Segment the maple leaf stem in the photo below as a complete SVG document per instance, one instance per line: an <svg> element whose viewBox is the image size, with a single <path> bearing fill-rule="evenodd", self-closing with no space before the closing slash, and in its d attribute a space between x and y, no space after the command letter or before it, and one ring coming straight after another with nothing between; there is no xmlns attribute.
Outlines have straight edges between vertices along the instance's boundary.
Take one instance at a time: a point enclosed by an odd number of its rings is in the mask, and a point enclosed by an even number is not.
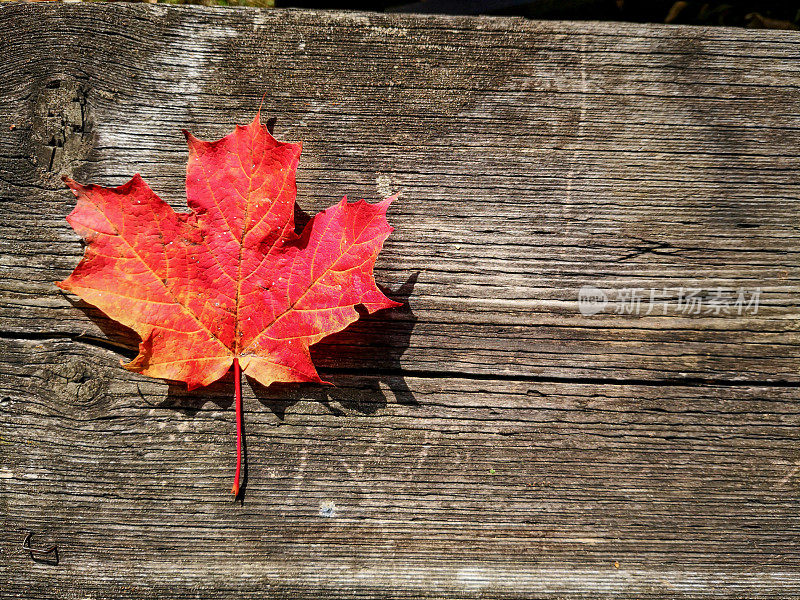
<svg viewBox="0 0 800 600"><path fill-rule="evenodd" d="M237 434L237 460L235 476L232 491L235 499L238 495L240 490L240 486L239 488L242 457L242 434L243 422L242 409L241 386L241 371L238 358L234 358L233 363L234 373L235 395L236 424Z"/></svg>

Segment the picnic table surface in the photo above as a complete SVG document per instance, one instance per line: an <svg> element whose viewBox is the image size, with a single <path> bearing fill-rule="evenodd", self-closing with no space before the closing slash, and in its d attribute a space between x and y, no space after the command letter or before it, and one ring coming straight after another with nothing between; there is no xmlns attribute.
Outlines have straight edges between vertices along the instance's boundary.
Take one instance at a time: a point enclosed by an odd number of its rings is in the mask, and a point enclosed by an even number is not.
<svg viewBox="0 0 800 600"><path fill-rule="evenodd" d="M87 3L0 6L0 519L0 576L3 598L659 598L798 597L800 587L800 32L637 24ZM395 229L377 263L376 280L404 307L376 313L312 348L315 363L333 386L300 385L265 388L246 382L247 488L241 503L230 499L236 440L231 378L198 390L126 372L119 363L136 355L137 337L53 285L73 270L84 248L64 218L75 204L61 177L106 185L121 185L137 172L176 210L185 209L184 175L187 152L181 128L214 140L253 118L263 97L262 116L277 117L276 138L304 143L298 174L298 203L310 215L346 196L373 202L399 190L388 216ZM21 548L28 530L34 549L57 545L59 563Z"/></svg>

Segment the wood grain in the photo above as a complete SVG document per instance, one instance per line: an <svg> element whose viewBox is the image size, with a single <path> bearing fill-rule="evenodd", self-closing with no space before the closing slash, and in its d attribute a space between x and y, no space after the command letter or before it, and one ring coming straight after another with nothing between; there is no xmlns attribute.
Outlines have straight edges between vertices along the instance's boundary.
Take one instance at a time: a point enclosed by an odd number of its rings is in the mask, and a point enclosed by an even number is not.
<svg viewBox="0 0 800 600"><path fill-rule="evenodd" d="M799 596L800 260L800 34L789 32L422 16L93 4L10 4L0 7L0 319L0 513L0 597L17 598L635 598L763 598ZM78 262L83 247L64 219L74 203L59 177L116 186L138 171L175 209L183 209L186 150L180 128L211 139L252 118L265 92L262 114L278 117L277 137L305 143L298 176L300 206L311 214L346 195L372 201L400 189L389 219L396 229L379 261L376 278L408 306L371 317L314 348L315 361L337 387L250 388L247 403L248 484L243 505L228 499L235 447L230 380L193 393L119 369L136 347L136 338L54 287ZM739 314L689 313L676 304L686 289L698 289L706 305L716 290L760 290L758 310ZM59 544L59 565L33 562L21 548L24 527L34 531L34 545ZM628 311L616 294L634 287L668 302L647 314ZM598 315L582 316L577 299L584 284L606 290L611 301Z"/></svg>

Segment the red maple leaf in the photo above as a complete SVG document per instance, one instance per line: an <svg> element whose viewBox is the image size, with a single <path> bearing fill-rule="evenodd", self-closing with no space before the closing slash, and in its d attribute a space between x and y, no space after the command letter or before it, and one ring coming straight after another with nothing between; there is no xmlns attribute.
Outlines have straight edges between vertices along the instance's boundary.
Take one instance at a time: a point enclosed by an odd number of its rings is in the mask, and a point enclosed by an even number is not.
<svg viewBox="0 0 800 600"><path fill-rule="evenodd" d="M154 193L137 173L127 184L111 189L64 179L79 201L67 220L87 242L84 257L71 275L56 285L75 294L140 335L139 355L124 368L150 376L186 382L191 389L213 383L234 367L237 429L237 465L233 492L238 495L241 460L241 371L267 386L275 382L322 382L310 359L309 346L359 319L355 306L361 304L370 312L399 305L377 289L372 271L382 244L392 230L384 216L393 197L374 205L364 202L348 203L346 199L312 217L299 236L295 232L294 214L296 191L295 174L302 145L275 141L257 115L253 122L214 142L200 141L184 130L190 148L186 182L189 213L177 213Z"/></svg>

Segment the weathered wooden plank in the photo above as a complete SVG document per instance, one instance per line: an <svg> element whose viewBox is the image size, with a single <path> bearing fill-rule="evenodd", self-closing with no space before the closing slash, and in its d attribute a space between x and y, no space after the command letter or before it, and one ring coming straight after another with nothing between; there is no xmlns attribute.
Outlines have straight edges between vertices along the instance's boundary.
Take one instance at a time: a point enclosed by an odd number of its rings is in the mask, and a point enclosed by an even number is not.
<svg viewBox="0 0 800 600"><path fill-rule="evenodd" d="M363 345L387 345L404 348L387 359L355 348L338 360L338 367L528 376L646 379L706 378L715 380L800 381L800 335L795 324L800 283L798 132L798 35L794 33L659 27L294 12L176 10L160 7L35 7L22 5L3 8L3 104L0 166L4 219L0 227L4 273L0 295L0 331L105 335L52 285L76 264L82 247L63 219L73 201L58 179L64 172L82 180L117 185L137 170L177 208L183 206L184 145L181 127L212 138L251 118L265 91L264 112L279 117L278 136L306 143L299 175L300 203L312 213L344 193L374 199L397 188L404 194L390 214L396 228L379 265L379 279L395 290L414 275L412 314L387 314L357 332ZM681 288L740 290L761 289L758 315L684 315L675 306ZM616 314L615 291L635 288L672 300L667 315ZM578 290L587 283L612 291L612 304L598 316L582 317L578 310ZM23 22L27 35L14 35Z"/></svg>
<svg viewBox="0 0 800 600"><path fill-rule="evenodd" d="M142 6L7 5L0 8L0 205L0 392L0 499L3 596L60 598L387 597L797 597L798 386L800 375L798 201L798 34L612 24ZM82 248L63 219L73 204L59 176L116 185L138 170L176 208L183 207L183 127L211 139L250 119L265 90L264 112L278 117L278 137L305 142L299 177L300 204L312 213L346 193L371 199L402 189L390 217L395 227L377 274L409 308L376 316L316 347L315 359L337 388L252 389L247 400L249 486L242 506L226 502L234 451L229 381L193 394L118 369L136 341L95 312L74 306L51 285L75 266ZM584 285L664 290L672 302L666 314L615 314L617 303L591 318L580 316L577 291ZM680 288L762 289L757 315L682 314L674 305ZM60 565L35 564L20 550L21 526L36 530L35 544L59 543Z"/></svg>
<svg viewBox="0 0 800 600"><path fill-rule="evenodd" d="M191 394L144 377L120 376L116 353L63 340L9 341L0 364L3 419L2 457L5 597L102 598L157 597L228 597L234 588L241 597L580 597L761 597L777 591L786 598L800 593L797 432L800 416L795 388L760 386L671 386L491 381L451 378L333 376L337 388L295 387L275 391L247 390L246 409L249 483L242 507L227 500L235 449L229 382ZM40 533L38 543L57 542L62 559L57 567L33 564L20 548L23 525Z"/></svg>

